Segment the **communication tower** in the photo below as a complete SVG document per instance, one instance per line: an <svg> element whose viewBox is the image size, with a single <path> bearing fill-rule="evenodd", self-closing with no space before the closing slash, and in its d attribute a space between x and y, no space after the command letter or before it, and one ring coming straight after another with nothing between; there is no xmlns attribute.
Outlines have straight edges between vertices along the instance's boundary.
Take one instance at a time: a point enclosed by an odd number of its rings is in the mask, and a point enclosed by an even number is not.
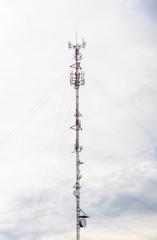
<svg viewBox="0 0 157 240"><path fill-rule="evenodd" d="M76 154L76 181L73 187L74 189L73 194L76 198L76 240L80 240L80 228L85 227L86 225L86 218L90 218L89 217L80 207L80 191L81 187L80 180L83 177L80 173L80 165L84 163L80 160L80 154L83 149L79 142L79 133L81 129L82 131L80 117L82 117L81 113L79 111L79 87L85 84L84 73L82 70L81 65L82 56L80 52L80 48L85 48L86 44L83 39L82 44L78 44L76 40L76 45L71 44L70 42L68 43L69 49L73 49L74 51L74 56L75 62L74 64L70 66L72 70L71 69L70 78L70 84L73 85L76 93L76 103L75 120L75 124L70 128L76 131L76 140L74 146L74 151Z"/></svg>

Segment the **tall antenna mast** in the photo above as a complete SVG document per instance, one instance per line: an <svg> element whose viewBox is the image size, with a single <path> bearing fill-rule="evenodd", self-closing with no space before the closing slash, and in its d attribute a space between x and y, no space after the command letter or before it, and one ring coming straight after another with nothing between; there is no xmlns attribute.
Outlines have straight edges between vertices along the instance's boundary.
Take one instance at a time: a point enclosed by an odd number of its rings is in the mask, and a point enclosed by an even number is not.
<svg viewBox="0 0 157 240"><path fill-rule="evenodd" d="M86 43L83 40L82 44L78 44L77 41L77 34L76 37L76 44L74 45L70 43L68 43L69 47L69 49L74 49L74 55L75 63L69 67L73 68L70 74L70 84L73 85L76 92L76 111L74 117L75 115L75 124L70 128L76 131L76 141L74 147L74 152L76 152L76 182L73 187L75 189L73 193L73 194L76 198L76 240L80 240L80 228L86 226L86 218L88 218L88 216L85 212L84 213L80 207L80 191L81 187L80 180L83 177L80 173L80 164L84 164L80 160L80 154L83 148L84 147L80 146L79 139L79 131L82 130L81 125L80 117L82 116L79 111L79 87L85 84L84 73L80 65L81 63L82 56L80 52L80 48L85 48Z"/></svg>

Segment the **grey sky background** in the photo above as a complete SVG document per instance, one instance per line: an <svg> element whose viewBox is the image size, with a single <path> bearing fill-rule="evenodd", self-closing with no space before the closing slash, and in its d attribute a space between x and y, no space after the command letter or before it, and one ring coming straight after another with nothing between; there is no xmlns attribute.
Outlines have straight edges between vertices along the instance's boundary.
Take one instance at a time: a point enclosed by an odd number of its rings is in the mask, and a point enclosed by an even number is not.
<svg viewBox="0 0 157 240"><path fill-rule="evenodd" d="M83 116L81 120L83 130L80 134L80 143L84 148L81 154L81 160L85 163L81 168L82 177L81 207L90 217L87 228L80 231L83 240L156 240L157 236L156 224L157 220L157 165L156 161L157 155L157 110L156 106L157 98L157 71L156 67L157 57L157 2L153 0L95 0L75 1L70 0L34 1L2 1L0 3L0 77L1 81L0 94L0 107L1 111L0 130L0 240L48 240L75 239L75 200L72 194L75 181L75 154L71 154L75 140L75 132L69 129L74 124L75 98L75 92L69 83L70 66L73 62L73 51L68 49L68 40L75 44L75 35L77 31L79 43L84 38L87 43L86 49L82 51L83 57L82 64L86 78L86 85L80 88L80 111Z"/></svg>

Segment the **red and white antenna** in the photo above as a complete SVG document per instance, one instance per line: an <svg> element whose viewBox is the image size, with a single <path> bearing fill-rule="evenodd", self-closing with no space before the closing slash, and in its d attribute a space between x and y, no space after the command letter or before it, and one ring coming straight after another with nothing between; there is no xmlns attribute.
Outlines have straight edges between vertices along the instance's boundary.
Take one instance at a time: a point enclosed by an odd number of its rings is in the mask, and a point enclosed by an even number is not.
<svg viewBox="0 0 157 240"><path fill-rule="evenodd" d="M82 56L80 52L80 48L85 48L86 44L83 39L82 44L78 44L77 41L77 35L76 38L76 44L74 45L69 42L68 44L69 48L70 49L74 49L75 53L74 54L75 63L69 67L73 68L70 74L70 84L73 85L76 92L76 111L74 117L75 115L75 124L70 128L76 131L76 141L74 147L74 152L76 152L76 182L73 187L75 188L74 192L73 193L76 198L76 240L80 240L80 228L85 227L86 225L86 218L90 218L89 217L86 213L81 210L80 205L80 191L81 187L80 180L82 176L80 173L80 164L84 164L80 160L80 154L83 148L84 147L80 146L79 139L79 131L82 130L81 125L80 117L82 116L79 111L79 87L85 84L84 73L82 70L81 65Z"/></svg>

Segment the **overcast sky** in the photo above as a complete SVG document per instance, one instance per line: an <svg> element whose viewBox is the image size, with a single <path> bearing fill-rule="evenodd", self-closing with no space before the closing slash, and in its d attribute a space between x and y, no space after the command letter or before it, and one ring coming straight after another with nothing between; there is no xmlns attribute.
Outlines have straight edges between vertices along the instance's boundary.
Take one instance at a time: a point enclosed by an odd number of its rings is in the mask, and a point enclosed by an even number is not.
<svg viewBox="0 0 157 240"><path fill-rule="evenodd" d="M70 67L74 62L73 56L74 52L68 49L68 40L75 44L75 37L77 32L78 42L87 41L86 49L82 51L83 58L82 65L85 73L86 85L80 88L80 111L82 115L81 121L83 130L80 134L80 145L84 146L80 158L85 164L81 166L81 173L83 177L81 181L81 207L90 217L86 228L81 230L81 238L85 240L153 240L157 239L157 133L157 70L156 66L157 58L157 0L151 0L58 0L0 0L0 109L1 113L0 124L0 240L75 240L75 199L72 193L75 180L75 156L73 152L75 140L75 132L69 128L74 124L75 100L75 92L69 81Z"/></svg>

